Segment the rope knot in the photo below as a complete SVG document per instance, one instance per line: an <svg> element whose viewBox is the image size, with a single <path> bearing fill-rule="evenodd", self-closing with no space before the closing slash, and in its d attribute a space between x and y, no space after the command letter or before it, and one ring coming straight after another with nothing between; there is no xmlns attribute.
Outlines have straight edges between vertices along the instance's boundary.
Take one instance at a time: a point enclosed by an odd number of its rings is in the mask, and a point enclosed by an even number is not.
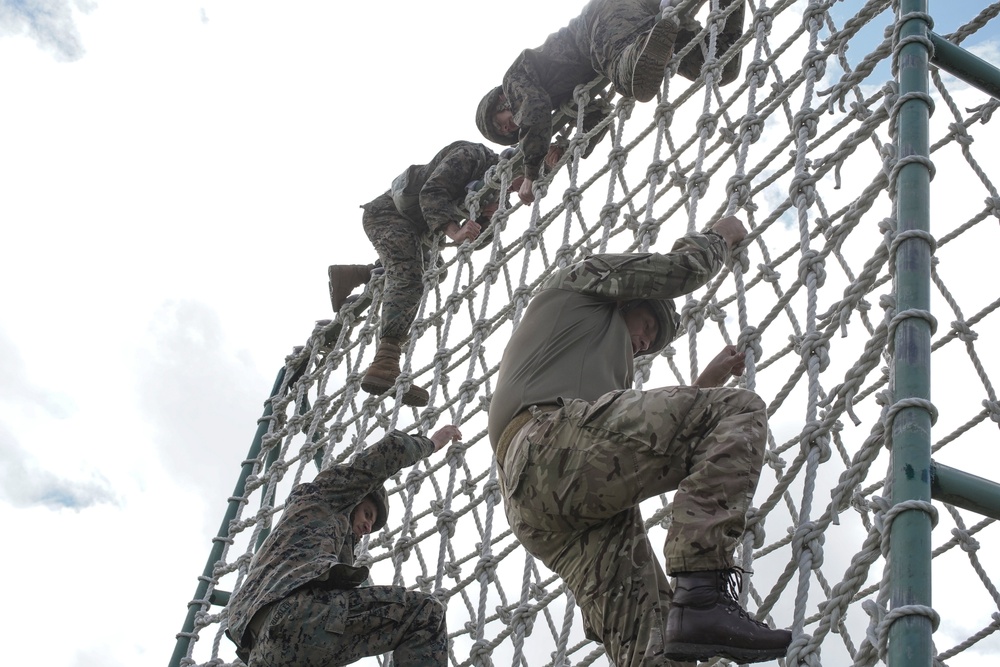
<svg viewBox="0 0 1000 667"><path fill-rule="evenodd" d="M829 460L832 454L830 444L831 439L829 433L821 426L820 422L814 420L806 423L800 436L799 440L801 448L808 453L809 448L814 448L819 454L820 463L824 463Z"/></svg>
<svg viewBox="0 0 1000 667"><path fill-rule="evenodd" d="M488 555L480 558L475 569L475 577L480 580L483 576L489 582L495 581L496 569L499 559L492 555Z"/></svg>
<svg viewBox="0 0 1000 667"><path fill-rule="evenodd" d="M798 111L794 116L792 128L797 133L802 130L805 130L808 139L810 140L816 137L818 129L818 122L820 114L817 110L806 108Z"/></svg>
<svg viewBox="0 0 1000 667"><path fill-rule="evenodd" d="M700 171L694 171L687 180L687 186L692 196L698 198L707 191L710 180L707 173Z"/></svg>
<svg viewBox="0 0 1000 667"><path fill-rule="evenodd" d="M564 192L562 200L563 204L570 210L578 210L582 198L581 189L570 186Z"/></svg>
<svg viewBox="0 0 1000 667"><path fill-rule="evenodd" d="M823 547L825 540L825 531L812 521L800 524L795 530L793 538L793 542L799 546L803 553L808 553L812 561L811 565L813 570L819 570L823 563Z"/></svg>
<svg viewBox="0 0 1000 667"><path fill-rule="evenodd" d="M696 331L700 331L703 327L705 322L704 310L704 306L701 302L692 300L685 303L681 311L681 318L682 322L694 324Z"/></svg>
<svg viewBox="0 0 1000 667"><path fill-rule="evenodd" d="M799 263L799 278L802 283L806 285L810 285L810 278L814 279L816 288L822 287L825 282L826 276L824 259L818 251L810 249L803 252Z"/></svg>
<svg viewBox="0 0 1000 667"><path fill-rule="evenodd" d="M451 510L446 510L441 511L438 515L437 520L437 527L440 532L447 533L449 539L455 537L455 532L456 514Z"/></svg>
<svg viewBox="0 0 1000 667"><path fill-rule="evenodd" d="M757 267L762 280L767 283L776 284L780 279L781 274L770 265L766 264L758 264Z"/></svg>
<svg viewBox="0 0 1000 667"><path fill-rule="evenodd" d="M972 136L968 132L964 124L957 122L949 124L949 130L952 136L961 146L966 147L970 146L974 140Z"/></svg>
<svg viewBox="0 0 1000 667"><path fill-rule="evenodd" d="M952 328L955 332L957 337L965 343L970 343L975 341L978 339L978 335L965 321L953 321L951 324Z"/></svg>
<svg viewBox="0 0 1000 667"><path fill-rule="evenodd" d="M747 176L734 175L727 181L726 188L727 193L731 196L735 195L737 207L742 207L749 201L751 193L751 179Z"/></svg>
<svg viewBox="0 0 1000 667"><path fill-rule="evenodd" d="M714 114L710 113L703 113L696 122L696 127L698 132L710 137L715 131L718 123L718 120ZM708 65L708 61L706 61L706 68Z"/></svg>
<svg viewBox="0 0 1000 667"><path fill-rule="evenodd" d="M768 65L762 60L756 59L747 64L747 78L749 81L752 77L756 86L761 87L766 83L768 72Z"/></svg>
<svg viewBox="0 0 1000 667"><path fill-rule="evenodd" d="M760 340L760 333L757 327L749 325L740 331L737 341L737 347L742 350L751 350L755 359L759 360L763 357L763 352Z"/></svg>
<svg viewBox="0 0 1000 667"><path fill-rule="evenodd" d="M651 162L646 172L646 178L652 183L658 183L663 181L667 166L665 161L661 160L656 160Z"/></svg>
<svg viewBox="0 0 1000 667"><path fill-rule="evenodd" d="M1000 423L1000 402L997 401L983 400L982 404L989 413L989 416L992 421L996 423Z"/></svg>
<svg viewBox="0 0 1000 667"><path fill-rule="evenodd" d="M953 528L951 532L960 544L960 548L967 553L974 553L980 549L980 545L978 541L974 539L968 531Z"/></svg>

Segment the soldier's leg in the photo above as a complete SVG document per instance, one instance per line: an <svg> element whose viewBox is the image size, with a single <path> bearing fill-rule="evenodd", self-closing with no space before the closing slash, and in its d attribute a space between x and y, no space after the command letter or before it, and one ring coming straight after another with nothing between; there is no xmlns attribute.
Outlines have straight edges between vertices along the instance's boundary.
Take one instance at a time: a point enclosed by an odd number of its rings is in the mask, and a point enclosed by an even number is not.
<svg viewBox="0 0 1000 667"><path fill-rule="evenodd" d="M394 387L400 374L399 362L403 343L408 337L423 293L423 274L429 260L429 252L423 242L423 235L405 218L399 214L390 197L383 195L365 207L363 226L381 260L385 274L380 342L374 359L365 372L361 384L362 389L373 394L382 394ZM426 389L412 383L401 398L406 405L423 406L428 403L429 395Z"/></svg>
<svg viewBox="0 0 1000 667"><path fill-rule="evenodd" d="M723 388L672 387L647 391L627 390L606 394L593 403L575 399L523 430L532 463L524 469L519 502L537 517L558 516L567 528L582 529L600 523L650 497L675 490L674 517L665 549L667 570L720 569L732 567L732 553L745 526L745 515L760 475L766 434L766 410L763 401L751 391Z"/></svg>
<svg viewBox="0 0 1000 667"><path fill-rule="evenodd" d="M715 57L721 57L740 37L743 33L746 0L719 0L720 11L725 11L734 4L738 5L726 18L717 35ZM695 80L700 76L705 60L705 55L708 51L709 41L707 35L682 60L678 66L678 73L690 80ZM680 27L676 39L675 50L680 50L693 40L703 29L701 24L695 20L691 20ZM722 86L733 81L738 77L741 70L741 52L737 52L724 66L718 83Z"/></svg>
<svg viewBox="0 0 1000 667"><path fill-rule="evenodd" d="M618 667L682 667L682 663L666 660L664 656L664 633L666 616L672 596L672 590L646 534L639 509L634 507L589 532L592 539L574 543L589 546L591 553L577 555L579 562L592 563L592 567L570 569L580 581L566 580L571 589L582 591L577 598L588 634L602 643L611 661Z"/></svg>
<svg viewBox="0 0 1000 667"><path fill-rule="evenodd" d="M293 594L277 604L251 654L251 662L257 660L270 667L332 667L351 664L364 657L393 652L395 664L419 667L444 667L447 663L447 638L444 607L432 596L391 586L375 586L344 590L307 589Z"/></svg>
<svg viewBox="0 0 1000 667"><path fill-rule="evenodd" d="M678 26L673 20L655 20L660 7L658 0L622 0L617 2L592 3L585 11L594 69L608 77L621 95L634 97L640 101L647 101L653 97L663 79L665 65L672 54Z"/></svg>
<svg viewBox="0 0 1000 667"><path fill-rule="evenodd" d="M383 196L372 202L365 210L363 217L363 227L379 256L385 273L383 298L381 336L403 341L408 338L410 327L415 317L423 291L423 274L425 266L425 251L420 233L411 223L399 214L389 197Z"/></svg>

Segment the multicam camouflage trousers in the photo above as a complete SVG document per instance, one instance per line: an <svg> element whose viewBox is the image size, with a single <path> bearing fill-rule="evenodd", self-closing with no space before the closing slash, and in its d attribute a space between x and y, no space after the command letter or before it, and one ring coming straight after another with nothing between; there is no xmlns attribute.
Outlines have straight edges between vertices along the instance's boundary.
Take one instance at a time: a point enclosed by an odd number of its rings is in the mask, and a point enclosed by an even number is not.
<svg viewBox="0 0 1000 667"><path fill-rule="evenodd" d="M430 248L425 242L425 235L411 222L399 213L390 196L385 194L364 206L363 227L378 254L385 272L382 314L381 337L407 340L423 293L423 274L430 261Z"/></svg>
<svg viewBox="0 0 1000 667"><path fill-rule="evenodd" d="M667 570L673 573L729 568L761 470L766 434L766 405L756 394L741 389L674 387L647 391L625 390L605 394L596 401L564 400L562 407L549 413L533 408L534 418L515 434L500 464L500 484L509 523L524 547L563 578L576 597L588 636L601 642L616 667L674 664L662 659L664 622L673 593L646 533L638 505L642 501L674 490L672 521L664 548Z"/></svg>
<svg viewBox="0 0 1000 667"><path fill-rule="evenodd" d="M333 667L350 664L364 657L392 652L395 665L410 667L446 667L448 656L444 606L431 596L393 586L372 586L343 590L303 589L276 603L250 654L249 667Z"/></svg>

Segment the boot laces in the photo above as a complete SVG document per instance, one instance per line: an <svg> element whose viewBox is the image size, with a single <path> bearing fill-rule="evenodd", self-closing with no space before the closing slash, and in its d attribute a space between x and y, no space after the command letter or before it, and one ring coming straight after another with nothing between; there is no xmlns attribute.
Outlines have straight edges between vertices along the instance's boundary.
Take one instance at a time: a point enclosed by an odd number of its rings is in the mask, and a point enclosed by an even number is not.
<svg viewBox="0 0 1000 667"><path fill-rule="evenodd" d="M770 626L763 622L756 619L745 610L739 602L739 595L742 588L743 575L745 572L742 568L735 566L723 572L720 578L720 591L727 602L727 610L737 612L740 617L749 621L765 629L770 629Z"/></svg>

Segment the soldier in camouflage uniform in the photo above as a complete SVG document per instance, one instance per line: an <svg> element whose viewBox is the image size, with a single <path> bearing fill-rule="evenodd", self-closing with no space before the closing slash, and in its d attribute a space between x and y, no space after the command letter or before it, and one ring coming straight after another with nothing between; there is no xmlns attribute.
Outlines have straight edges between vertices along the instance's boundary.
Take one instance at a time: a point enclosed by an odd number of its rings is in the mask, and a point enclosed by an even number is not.
<svg viewBox="0 0 1000 667"><path fill-rule="evenodd" d="M378 254L385 273L380 341L373 361L364 374L361 386L368 393L381 394L393 388L400 373L399 360L402 343L407 339L423 292L423 274L430 260L431 245L438 234L443 234L457 244L477 239L497 208L498 200L484 205L477 220L466 220L469 214L464 202L469 185L483 177L489 168L498 163L499 157L484 145L465 141L457 141L443 148L427 165L413 165L395 179L390 190L363 206L363 227ZM353 289L368 280L373 265L334 265L328 269L332 306L337 312ZM413 383L403 395L404 404L423 407L428 401L428 391Z"/></svg>
<svg viewBox="0 0 1000 667"><path fill-rule="evenodd" d="M600 76L608 77L619 94L645 102L653 99L663 80L664 68L676 48L684 48L703 28L697 21L682 16L680 25L674 14L658 15L660 0L591 0L569 25L550 35L541 46L524 50L505 73L502 85L486 94L477 109L477 126L487 139L502 145L519 145L524 156L525 174L518 195L525 204L533 201L532 184L538 178L543 161L550 168L560 153L551 146L553 111L572 98L574 89ZM740 6L729 14L717 40L717 53L722 55L743 32L744 0L720 0L722 10L737 2ZM690 52L679 65L679 73L692 80L699 76L704 63L703 44ZM740 70L740 58L738 54L725 64L721 77L722 84L733 82ZM588 131L600 121L600 115L591 115L583 130ZM603 135L591 139L589 150L593 148Z"/></svg>
<svg viewBox="0 0 1000 667"><path fill-rule="evenodd" d="M733 556L761 470L766 434L766 405L754 392L721 386L731 377L743 374L744 357L730 345L706 367L694 385L640 391L632 389L634 356L658 353L675 335L679 322L672 300L707 283L722 265L724 255L742 241L747 231L736 217L720 219L707 234L692 233L678 240L669 254L594 255L551 276L528 306L504 353L489 410L489 437L495 451L506 514L514 533L525 547L567 582L581 610L587 636L601 642L616 667L662 665L721 656L743 663L783 657L792 635L751 619L737 601L740 571L734 567ZM639 508L641 501L675 490L672 521L664 548L666 570L676 577L676 593L672 591L646 533Z"/></svg>
<svg viewBox="0 0 1000 667"><path fill-rule="evenodd" d="M354 565L354 549L360 537L382 528L387 522L388 498L383 485L386 479L462 436L456 427L449 424L428 437L393 432L359 454L351 465L335 465L320 472L312 482L299 484L290 495L281 518L252 560L247 578L229 601L227 635L236 643L238 656L251 667L331 667L346 665L365 657L393 652L395 664L413 667L445 667L447 663L447 639L444 607L433 596L396 586L370 586L368 567Z"/></svg>

